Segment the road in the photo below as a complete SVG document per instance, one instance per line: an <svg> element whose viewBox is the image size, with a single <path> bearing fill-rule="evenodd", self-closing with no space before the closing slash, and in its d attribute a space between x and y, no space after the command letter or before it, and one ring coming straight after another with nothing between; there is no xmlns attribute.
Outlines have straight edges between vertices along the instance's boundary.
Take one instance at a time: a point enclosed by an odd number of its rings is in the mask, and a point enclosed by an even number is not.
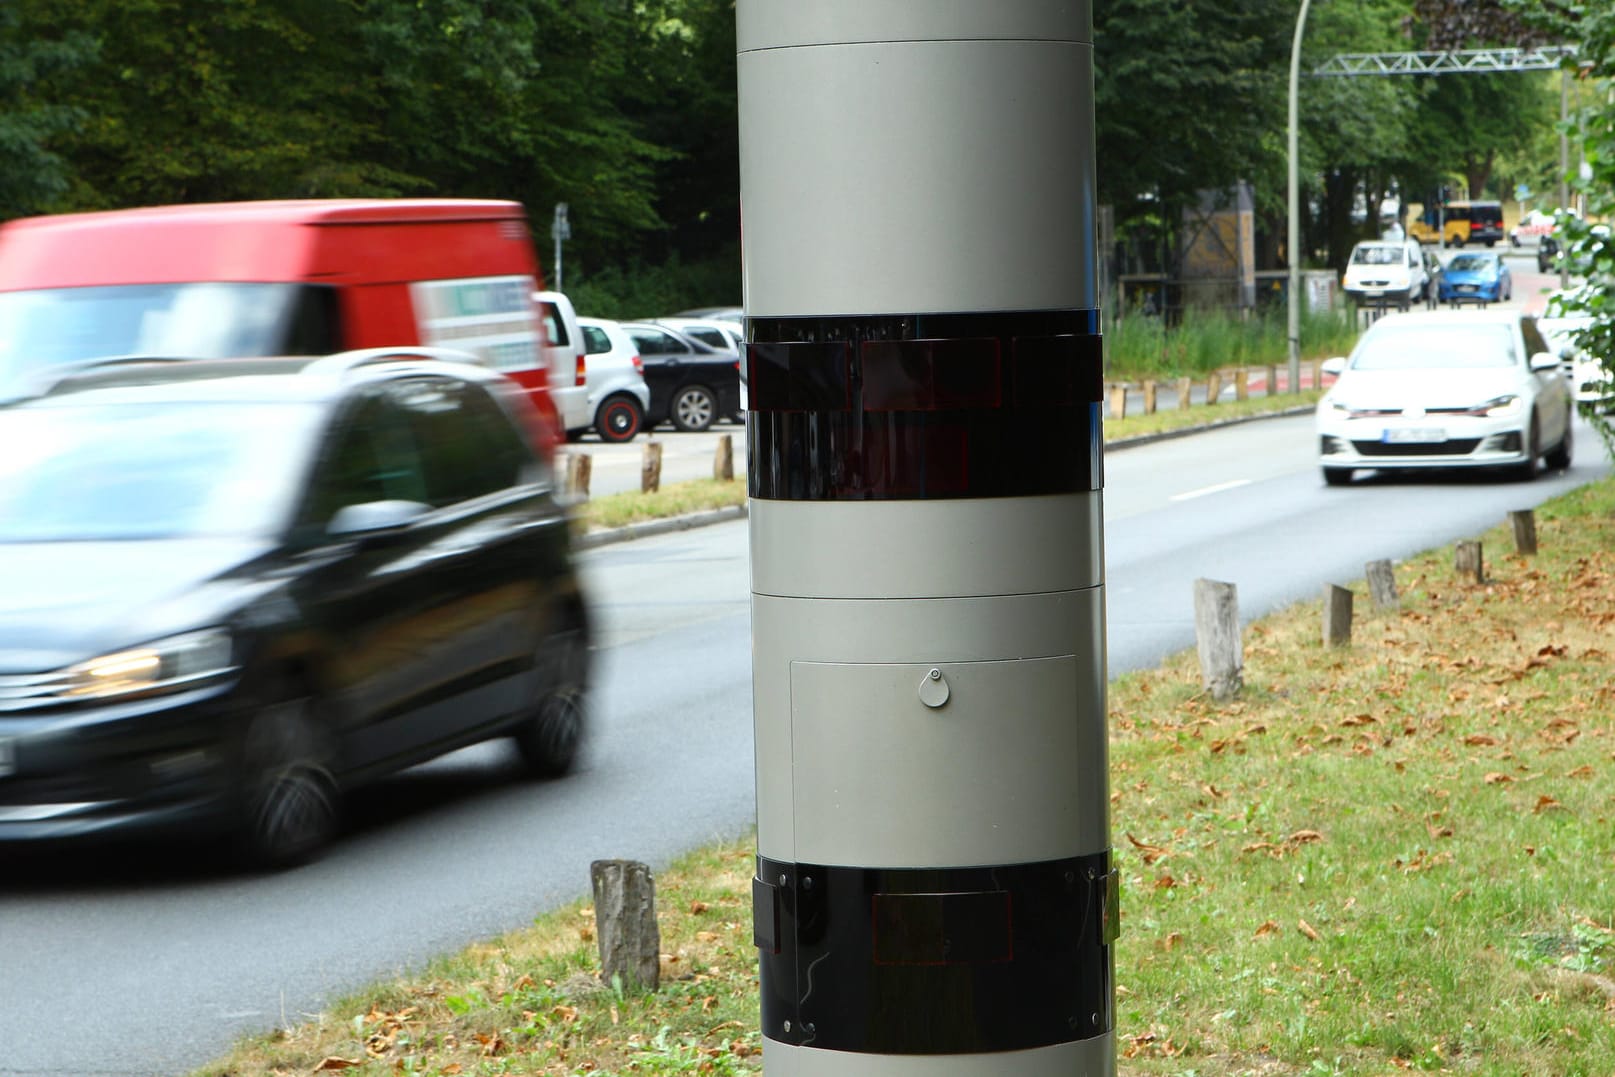
<svg viewBox="0 0 1615 1077"><path fill-rule="evenodd" d="M0 858L0 1073L8 1077L175 1074L218 1056L238 1035L301 1020L346 991L424 963L432 955L526 924L535 914L586 893L591 859L628 856L660 866L697 843L743 833L753 820L747 531L739 522L594 549L581 558L601 630L597 732L578 774L554 783L526 782L503 743L474 748L412 771L353 798L351 830L321 862L280 876L252 877L220 873L209 850L167 845L76 854L46 852ZM1519 509L1609 472L1590 430L1578 432L1581 455L1571 470L1524 484L1465 478L1365 479L1343 490L1322 486L1309 418L1269 420L1111 453L1106 458L1107 598L1110 672L1145 666L1192 642L1192 580L1204 576L1235 582L1246 619L1316 593L1323 582L1357 580L1368 560L1394 558L1476 534Z"/></svg>

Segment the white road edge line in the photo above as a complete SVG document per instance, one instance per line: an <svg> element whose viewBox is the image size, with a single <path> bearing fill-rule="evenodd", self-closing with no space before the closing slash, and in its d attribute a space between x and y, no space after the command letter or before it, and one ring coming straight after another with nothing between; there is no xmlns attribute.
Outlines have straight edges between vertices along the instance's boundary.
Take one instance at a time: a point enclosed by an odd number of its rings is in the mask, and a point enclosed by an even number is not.
<svg viewBox="0 0 1615 1077"><path fill-rule="evenodd" d="M1184 501L1225 491L1250 484L1253 480L1247 479L1238 479L1170 496L1169 501L1177 502Z"/></svg>

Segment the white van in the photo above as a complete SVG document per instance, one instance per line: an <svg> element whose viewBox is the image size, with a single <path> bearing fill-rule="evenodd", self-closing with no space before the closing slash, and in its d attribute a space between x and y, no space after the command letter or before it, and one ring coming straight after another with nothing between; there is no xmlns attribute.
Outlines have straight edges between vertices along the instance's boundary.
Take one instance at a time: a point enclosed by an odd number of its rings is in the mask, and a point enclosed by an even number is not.
<svg viewBox="0 0 1615 1077"><path fill-rule="evenodd" d="M533 298L540 311L545 341L543 349L549 378L550 392L563 430L570 435L586 431L595 421L588 399L585 341L572 303L562 292L538 291Z"/></svg>
<svg viewBox="0 0 1615 1077"><path fill-rule="evenodd" d="M1428 298L1431 282L1421 246L1416 240L1377 240L1359 242L1352 250L1342 284L1349 298L1359 305L1394 306L1406 311L1415 303Z"/></svg>

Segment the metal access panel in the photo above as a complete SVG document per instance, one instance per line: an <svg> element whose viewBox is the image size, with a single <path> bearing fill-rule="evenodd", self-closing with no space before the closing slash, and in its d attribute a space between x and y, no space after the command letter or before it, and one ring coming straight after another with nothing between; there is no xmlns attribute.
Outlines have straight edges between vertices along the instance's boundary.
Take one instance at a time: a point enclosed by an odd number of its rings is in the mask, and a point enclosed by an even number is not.
<svg viewBox="0 0 1615 1077"><path fill-rule="evenodd" d="M1107 846L1106 765L1102 715L1080 713L1075 701L1101 698L1090 683L1092 667L1071 654L1054 657L970 662L906 663L834 663L799 661L791 663L792 778L797 858L804 862L883 865L992 864L1038 860Z"/></svg>

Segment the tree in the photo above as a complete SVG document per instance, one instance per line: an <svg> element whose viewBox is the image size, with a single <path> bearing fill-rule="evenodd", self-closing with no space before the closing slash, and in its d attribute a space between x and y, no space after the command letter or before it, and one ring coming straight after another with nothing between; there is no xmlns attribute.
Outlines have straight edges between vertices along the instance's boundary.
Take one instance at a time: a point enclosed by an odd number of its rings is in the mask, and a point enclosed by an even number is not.
<svg viewBox="0 0 1615 1077"><path fill-rule="evenodd" d="M71 105L54 102L36 91L41 81L54 74L74 72L94 58L95 44L83 33L52 35L25 33L23 11L8 2L0 5L0 163L0 218L40 212L65 193L70 185L71 167L66 158L49 148L51 140L80 122L83 114Z"/></svg>
<svg viewBox="0 0 1615 1077"><path fill-rule="evenodd" d="M1536 31L1558 40L1577 42L1579 52L1571 62L1579 78L1596 82L1599 89L1569 122L1569 132L1580 141L1590 174L1584 178L1578 173L1568 178L1571 185L1585 200L1587 214L1584 220L1561 213L1559 227L1564 236L1565 258L1585 268L1584 283L1555 302L1566 313L1584 313L1592 317L1591 326L1577 335L1576 345L1599 360L1606 378L1615 380L1615 241L1605 226L1592 222L1615 220L1615 7L1602 3L1536 5L1510 0L1508 5ZM1615 456L1615 424L1607 414L1589 415L1611 454Z"/></svg>

